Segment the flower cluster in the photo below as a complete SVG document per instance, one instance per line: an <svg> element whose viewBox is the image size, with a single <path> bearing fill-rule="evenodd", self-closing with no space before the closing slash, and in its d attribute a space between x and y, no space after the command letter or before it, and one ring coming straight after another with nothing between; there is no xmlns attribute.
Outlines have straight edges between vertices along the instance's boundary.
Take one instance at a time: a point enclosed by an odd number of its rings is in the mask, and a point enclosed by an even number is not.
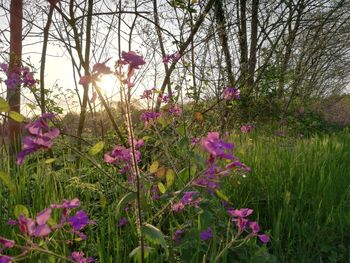
<svg viewBox="0 0 350 263"><path fill-rule="evenodd" d="M247 230L248 226L250 230L250 235L249 233L248 237L257 236L264 243L270 242L269 241L269 236L266 234L259 234L260 230L260 228L259 224L255 221L250 221L246 218L249 216L253 213L253 209L247 208L243 208L238 210L236 209L230 208L226 211L230 214L229 215L233 217L232 220L236 225L238 229L239 232L241 233L246 230Z"/></svg>
<svg viewBox="0 0 350 263"><path fill-rule="evenodd" d="M37 120L26 125L25 127L30 135L23 138L23 143L24 145L22 151L18 153L17 158L17 164L21 165L24 161L25 157L41 149L46 149L51 148L53 144L53 140L60 135L59 129L50 127L47 121L53 119L55 115L51 113L44 113L44 114L37 119Z"/></svg>
<svg viewBox="0 0 350 263"><path fill-rule="evenodd" d="M163 57L163 62L164 64L168 64L170 62L177 62L181 57L180 53L178 52L176 52L172 54L168 54L164 56L166 57Z"/></svg>
<svg viewBox="0 0 350 263"><path fill-rule="evenodd" d="M223 93L223 98L228 101L230 101L236 99L240 99L240 90L232 87L229 87L225 88L225 89Z"/></svg>
<svg viewBox="0 0 350 263"><path fill-rule="evenodd" d="M126 172L131 170L132 164L132 150L131 148L127 148L123 146L118 145L116 146L115 146L111 153L106 153L104 156L104 161L108 163L113 164L121 168L119 172L122 173L126 173ZM134 145L136 150L135 155L137 162L139 162L141 158L141 153L139 150L143 145L144 144L143 140L139 140L134 142Z"/></svg>
<svg viewBox="0 0 350 263"><path fill-rule="evenodd" d="M28 67L16 67L10 74L9 72L9 68L8 64L3 63L1 64L0 65L0 71L2 71L7 75L7 79L4 81L8 88L10 89L14 89L21 86L30 88L34 87L37 83L37 81L33 78L33 74Z"/></svg>
<svg viewBox="0 0 350 263"><path fill-rule="evenodd" d="M132 83L131 80L132 76L135 74L135 70L140 68L142 65L146 64L146 63L143 58L143 57L137 54L133 51L125 52L123 50L121 59L117 62L120 65L128 65L128 69L126 78L123 79L123 83L128 85L127 86L131 89L134 85L133 81Z"/></svg>
<svg viewBox="0 0 350 263"><path fill-rule="evenodd" d="M38 246L35 242L35 238L44 239L50 235L48 234L61 230L78 236L84 240L88 237L81 231L89 224L94 224L94 222L89 220L89 218L85 211L81 210L75 213L75 215L71 215L73 209L80 207L80 202L77 198L70 200L65 200L60 204L53 204L39 213L33 218L28 217L23 214L20 214L17 220L11 220L11 225L18 225L20 231L23 235L27 242L26 241L27 246L17 246L22 248L21 258L32 250L34 251ZM15 241L6 239L0 236L0 262L11 262L16 259L2 254L3 250L16 247ZM84 252L73 252L68 259L72 262L83 263L92 262L93 258L84 258ZM50 221L53 209L62 209L61 216L59 224L54 224L52 220Z"/></svg>

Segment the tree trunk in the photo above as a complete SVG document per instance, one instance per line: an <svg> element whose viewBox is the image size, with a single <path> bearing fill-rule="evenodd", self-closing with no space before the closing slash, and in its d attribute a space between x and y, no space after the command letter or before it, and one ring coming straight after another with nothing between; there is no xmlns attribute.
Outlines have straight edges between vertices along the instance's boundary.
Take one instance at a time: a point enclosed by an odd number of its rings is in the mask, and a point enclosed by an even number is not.
<svg viewBox="0 0 350 263"><path fill-rule="evenodd" d="M10 77L15 70L17 68L21 66L22 50L22 24L23 4L22 0L12 0L10 8L10 61L9 66L8 77ZM8 123L9 154L11 166L16 163L16 158L17 154L20 150L21 146L21 123L13 120L9 118ZM11 89L7 88L7 96L8 102L10 106L10 110L20 113L20 104L21 100L20 87L16 87L15 89Z"/></svg>

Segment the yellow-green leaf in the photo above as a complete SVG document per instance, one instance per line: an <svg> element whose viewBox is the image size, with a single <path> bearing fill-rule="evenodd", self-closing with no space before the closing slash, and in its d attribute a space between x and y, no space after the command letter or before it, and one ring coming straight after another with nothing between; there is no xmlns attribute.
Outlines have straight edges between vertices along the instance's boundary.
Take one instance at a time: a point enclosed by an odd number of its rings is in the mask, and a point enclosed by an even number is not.
<svg viewBox="0 0 350 263"><path fill-rule="evenodd" d="M158 184L158 188L161 193L164 194L166 192L166 188L163 183L159 182Z"/></svg>
<svg viewBox="0 0 350 263"><path fill-rule="evenodd" d="M158 161L154 161L151 165L149 169L150 173L154 173L158 170L159 164L159 162Z"/></svg>
<svg viewBox="0 0 350 263"><path fill-rule="evenodd" d="M25 118L22 114L19 113L14 111L10 111L9 113L9 117L17 122L23 122Z"/></svg>
<svg viewBox="0 0 350 263"><path fill-rule="evenodd" d="M218 197L227 202L228 200L229 202L229 198L223 193L217 189L215 189L215 193L216 193Z"/></svg>
<svg viewBox="0 0 350 263"><path fill-rule="evenodd" d="M15 192L16 188L15 185L12 180L9 174L4 172L0 171L0 181L10 190L8 191Z"/></svg>
<svg viewBox="0 0 350 263"><path fill-rule="evenodd" d="M16 205L14 209L14 215L17 219L20 215L23 215L28 218L29 216L29 212L27 208L23 205Z"/></svg>
<svg viewBox="0 0 350 263"><path fill-rule="evenodd" d="M173 185L175 177L175 174L173 170L172 169L168 169L166 175L166 184L167 188L171 187Z"/></svg>
<svg viewBox="0 0 350 263"><path fill-rule="evenodd" d="M10 109L9 105L6 100L1 97L0 98L0 112L8 112Z"/></svg>
<svg viewBox="0 0 350 263"><path fill-rule="evenodd" d="M97 143L92 147L90 148L89 153L91 155L95 155L101 151L104 147L104 143L105 142L101 141Z"/></svg>
<svg viewBox="0 0 350 263"><path fill-rule="evenodd" d="M45 164L49 164L53 163L56 159L57 158L50 158L46 160L45 159Z"/></svg>

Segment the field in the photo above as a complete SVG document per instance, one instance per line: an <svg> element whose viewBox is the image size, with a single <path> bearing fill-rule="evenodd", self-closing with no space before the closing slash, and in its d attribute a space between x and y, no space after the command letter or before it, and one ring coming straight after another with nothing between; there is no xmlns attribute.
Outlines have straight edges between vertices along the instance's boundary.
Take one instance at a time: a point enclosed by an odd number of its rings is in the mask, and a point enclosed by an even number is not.
<svg viewBox="0 0 350 263"><path fill-rule="evenodd" d="M239 173L223 178L219 195L237 209L247 207L254 209L252 217L259 222L260 226L270 237L270 241L265 245L256 238L242 238L225 250L218 262L348 262L350 258L350 175L350 137L347 131L336 134L300 139L272 136L256 131L247 134L233 133L228 140L235 142L235 154L253 170L244 174ZM123 211L127 202L120 201L127 193L117 185L106 174L123 184L125 178L117 173L115 169L103 163L101 153L92 156L81 152L85 157L80 159L79 168L75 162L79 155L69 147L69 138L58 140L55 150L56 160L50 159L47 154L41 153L32 158L12 174L11 178L6 180L3 172L0 188L0 201L1 207L0 222L1 236L14 239L18 243L23 241L16 226L10 226L5 223L14 217L14 209L19 204L27 207L32 218L37 213L52 204L61 202L64 198L70 200L76 197L81 201L81 206L95 223L86 227L85 232L88 236L87 241L80 241L70 233L59 234L47 240L43 248L50 247L59 255L67 254L69 245L84 250L87 255L92 256L100 262L127 262L131 251L138 246L138 239L135 215L131 201L128 211ZM150 198L150 192L145 189L150 186L148 181L144 179L143 220L160 229L165 236L152 238L146 241L152 248L146 262L212 262L230 241L229 228L235 228L228 218L225 210L220 209L220 199L202 190L203 199L198 208L188 207L181 214L173 212L168 208L164 213L156 214L174 193L169 189L182 188L182 180L175 178L174 185L161 195L159 200ZM59 258L33 250L30 262L60 262ZM201 240L199 232L209 226L213 228L213 237L205 241ZM185 167L177 174L188 181L197 174L199 166L191 174ZM179 226L186 231L180 241L173 241L172 236ZM181 144L169 150L168 155L181 154ZM118 225L122 217L128 218L128 223L124 226ZM6 161L2 163L1 171L9 172ZM149 178L149 167L142 167L145 172L144 176ZM199 150L194 158L199 159L205 155ZM73 244L67 244L63 238L70 239Z"/></svg>

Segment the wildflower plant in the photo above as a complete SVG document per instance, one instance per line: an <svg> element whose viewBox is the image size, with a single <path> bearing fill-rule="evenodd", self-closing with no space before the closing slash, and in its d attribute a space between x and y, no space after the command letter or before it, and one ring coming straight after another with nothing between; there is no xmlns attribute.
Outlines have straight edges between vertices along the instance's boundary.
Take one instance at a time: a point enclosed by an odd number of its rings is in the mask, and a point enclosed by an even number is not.
<svg viewBox="0 0 350 263"><path fill-rule="evenodd" d="M64 237L64 243L71 243L80 240L85 240L88 238L84 231L88 225L96 224L90 220L85 210L73 211L80 207L80 201L76 198L70 200L64 200L59 204L52 204L40 212L33 218L29 217L29 213L26 207L22 206L18 206L16 210L17 220L11 220L10 225L15 228L18 228L17 241L8 239L0 236L0 262L5 262L9 263L14 262L28 258L34 253L41 253L68 261L77 263L94 262L93 258L89 257L85 257L83 252L75 251L67 256L57 253L53 250L55 241L55 237L60 236ZM21 252L13 256L9 256L5 254L10 249L14 249ZM55 213L59 214L58 220L52 215Z"/></svg>

